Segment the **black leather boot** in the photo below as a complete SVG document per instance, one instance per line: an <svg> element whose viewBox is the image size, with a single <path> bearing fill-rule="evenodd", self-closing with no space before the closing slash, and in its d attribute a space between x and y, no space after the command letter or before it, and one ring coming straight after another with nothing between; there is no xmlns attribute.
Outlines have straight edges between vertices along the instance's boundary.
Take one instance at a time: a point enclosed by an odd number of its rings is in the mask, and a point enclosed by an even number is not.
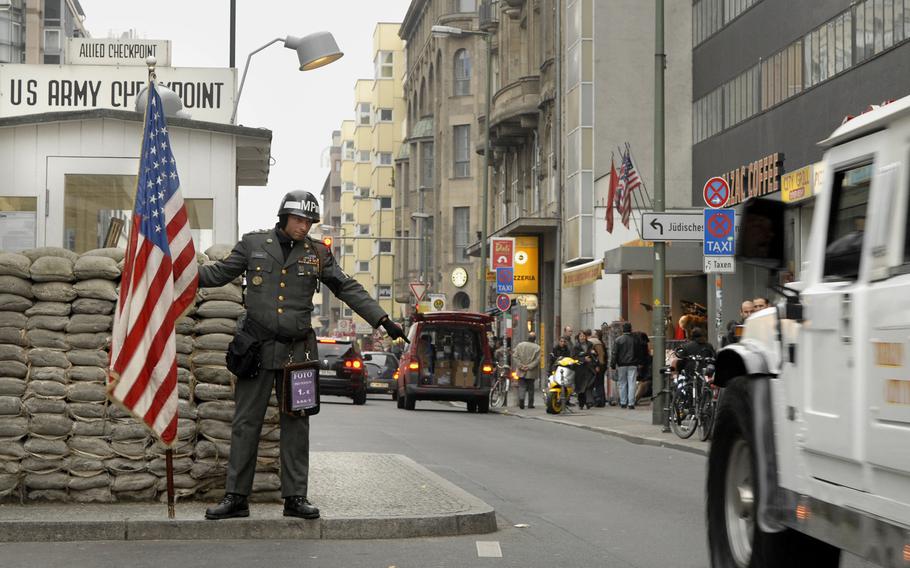
<svg viewBox="0 0 910 568"><path fill-rule="evenodd" d="M215 520L240 517L249 517L249 507L247 497L242 495L230 493L226 493L221 502L217 506L206 508L205 518L211 520Z"/></svg>
<svg viewBox="0 0 910 568"><path fill-rule="evenodd" d="M309 503L306 497L299 496L285 497L285 502L283 516L289 516L298 517L306 519L318 519L320 516L319 509Z"/></svg>

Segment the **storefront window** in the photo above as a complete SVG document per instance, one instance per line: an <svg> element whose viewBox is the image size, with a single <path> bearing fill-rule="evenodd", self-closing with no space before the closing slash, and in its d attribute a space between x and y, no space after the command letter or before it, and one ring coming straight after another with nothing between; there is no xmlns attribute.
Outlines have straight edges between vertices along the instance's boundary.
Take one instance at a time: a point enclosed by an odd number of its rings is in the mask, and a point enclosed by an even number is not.
<svg viewBox="0 0 910 568"><path fill-rule="evenodd" d="M110 246L124 248L127 244L135 200L136 176L92 174L66 174L65 179L64 214L64 247L80 254L92 249ZM214 243L213 234L213 199L186 199L185 203L195 247L199 251L203 251Z"/></svg>
<svg viewBox="0 0 910 568"><path fill-rule="evenodd" d="M8 197L0 196L0 251L9 252L14 252L36 247L37 197Z"/></svg>

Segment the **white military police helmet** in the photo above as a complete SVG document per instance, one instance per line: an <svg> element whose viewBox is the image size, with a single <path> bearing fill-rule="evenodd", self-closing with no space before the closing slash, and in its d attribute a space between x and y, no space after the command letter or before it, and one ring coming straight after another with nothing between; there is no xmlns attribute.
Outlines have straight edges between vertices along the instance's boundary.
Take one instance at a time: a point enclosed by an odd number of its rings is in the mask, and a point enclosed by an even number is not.
<svg viewBox="0 0 910 568"><path fill-rule="evenodd" d="M301 190L297 190L287 193L283 199L278 214L279 216L286 215L294 215L312 220L315 224L320 221L320 206L314 195L309 192Z"/></svg>

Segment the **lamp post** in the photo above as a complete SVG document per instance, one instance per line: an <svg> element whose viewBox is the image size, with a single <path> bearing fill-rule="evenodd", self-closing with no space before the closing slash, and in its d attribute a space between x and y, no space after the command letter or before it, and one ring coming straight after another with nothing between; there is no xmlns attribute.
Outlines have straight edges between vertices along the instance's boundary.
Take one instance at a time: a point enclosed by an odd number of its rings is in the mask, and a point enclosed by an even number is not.
<svg viewBox="0 0 910 568"><path fill-rule="evenodd" d="M247 58L237 95L235 100L230 123L235 124L237 110L252 56L277 42L283 42L285 47L297 51L300 71L306 71L315 69L336 61L343 56L334 38L331 33L323 31L313 33L303 37L288 36L284 38L276 38L263 45L250 53Z"/></svg>
<svg viewBox="0 0 910 568"><path fill-rule="evenodd" d="M483 311L487 310L487 284L486 280L488 247L488 231L489 171L491 148L491 139L490 135L491 125L492 73L492 33L480 30L467 30L453 26L433 25L430 32L436 37L456 37L464 35L481 36L485 38L486 48L486 84L485 121L485 143L483 167L482 209L481 228L481 258L478 282L480 283L480 304Z"/></svg>

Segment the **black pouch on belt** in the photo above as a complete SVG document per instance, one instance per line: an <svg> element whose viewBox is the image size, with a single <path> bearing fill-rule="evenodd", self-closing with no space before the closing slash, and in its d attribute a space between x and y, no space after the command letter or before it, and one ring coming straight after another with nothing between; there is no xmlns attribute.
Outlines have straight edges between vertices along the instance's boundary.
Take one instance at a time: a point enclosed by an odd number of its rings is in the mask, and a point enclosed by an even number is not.
<svg viewBox="0 0 910 568"><path fill-rule="evenodd" d="M233 339L228 346L226 357L227 369L240 379L252 378L257 375L261 365L261 350L262 342L255 332L254 322L247 318L239 324Z"/></svg>

